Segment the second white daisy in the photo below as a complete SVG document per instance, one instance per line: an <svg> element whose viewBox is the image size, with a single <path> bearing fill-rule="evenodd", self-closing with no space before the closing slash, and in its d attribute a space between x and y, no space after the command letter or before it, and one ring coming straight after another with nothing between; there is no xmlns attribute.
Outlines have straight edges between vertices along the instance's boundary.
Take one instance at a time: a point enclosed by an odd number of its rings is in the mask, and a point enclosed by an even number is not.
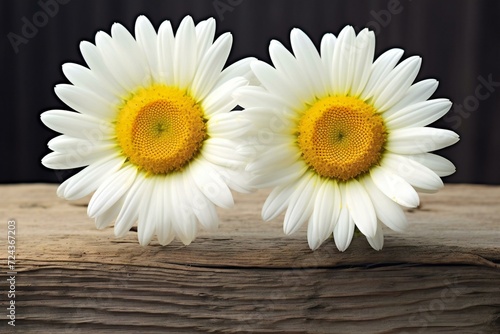
<svg viewBox="0 0 500 334"><path fill-rule="evenodd" d="M308 221L307 237L310 248L315 249L332 234L339 250L344 251L350 244L356 226L366 237L373 248L379 250L383 245L383 224L396 231L403 231L408 224L402 207L415 207L419 205L418 191L434 192L443 186L440 176L450 175L456 170L451 162L430 152L453 144L459 140L457 134L448 130L424 127L443 116L452 107L448 99L428 99L437 87L437 81L430 79L413 84L421 64L421 57L410 57L397 65L404 51L397 49L388 50L374 62L375 34L365 29L356 36L353 28L349 26L342 30L337 39L333 34L326 34L321 41L321 53L317 51L310 39L299 28L291 31L292 55L280 42L272 41L269 50L274 67L260 61L252 62L251 67L262 86L243 87L237 91L238 101L246 110L245 116L254 123L254 130L247 138L249 151L255 151L254 159L246 169L255 175L251 183L259 188L274 187L263 207L262 215L265 220L273 219L286 209L283 231L287 234L295 232L302 224Z"/></svg>

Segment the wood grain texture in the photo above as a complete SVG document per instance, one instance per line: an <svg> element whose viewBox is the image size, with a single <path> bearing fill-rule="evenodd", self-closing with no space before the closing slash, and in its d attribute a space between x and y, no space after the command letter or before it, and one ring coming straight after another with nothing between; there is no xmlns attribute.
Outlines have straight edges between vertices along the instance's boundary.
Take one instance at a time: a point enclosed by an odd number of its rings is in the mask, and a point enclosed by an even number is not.
<svg viewBox="0 0 500 334"><path fill-rule="evenodd" d="M357 237L345 253L338 252L332 240L328 240L315 253L308 249L305 226L291 237L282 234L282 216L267 224L260 220L260 209L268 192L262 191L248 195L235 194L236 206L231 210L220 210L221 225L217 232L209 233L201 231L197 239L187 248L177 241L163 248L154 240L147 248L138 245L136 233L131 232L122 239L115 239L112 228L97 230L86 214L87 199L71 202L56 198L56 185L0 185L0 215L2 219L0 244L2 264L6 263L7 220L14 217L17 223L16 256L16 331L24 333L109 333L244 332L267 333L277 332L298 333L500 333L500 187L472 185L447 185L440 193L421 196L422 207L406 213L412 225L404 235L386 231L384 250L378 252L371 249L364 237ZM1 320L0 333L12 331L6 320ZM6 304L5 292L2 296L2 310Z"/></svg>

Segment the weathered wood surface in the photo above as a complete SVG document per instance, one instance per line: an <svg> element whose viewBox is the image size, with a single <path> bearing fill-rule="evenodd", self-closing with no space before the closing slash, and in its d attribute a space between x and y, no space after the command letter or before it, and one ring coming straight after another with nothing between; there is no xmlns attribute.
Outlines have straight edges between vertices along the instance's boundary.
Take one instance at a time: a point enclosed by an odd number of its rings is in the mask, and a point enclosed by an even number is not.
<svg viewBox="0 0 500 334"><path fill-rule="evenodd" d="M146 247L139 246L135 232L116 240L111 228L99 231L86 215L86 200L70 202L56 198L54 185L0 185L1 248L2 276L5 272L7 220L14 217L17 221L16 258L16 328L9 327L3 314L0 332L39 333L112 333L241 332L334 333L500 333L500 187L472 185L448 185L440 193L421 196L422 207L407 213L412 225L405 234L387 233L384 249L378 252L371 249L363 236L356 238L345 253L339 253L331 239L313 253L307 246L305 227L291 237L282 235L281 218L267 224L261 221L259 212L267 192L236 196L236 207L231 210L220 210L221 223L218 233L202 232L190 246L184 247L179 241L163 248L155 242ZM5 310L6 293L2 293L2 309Z"/></svg>

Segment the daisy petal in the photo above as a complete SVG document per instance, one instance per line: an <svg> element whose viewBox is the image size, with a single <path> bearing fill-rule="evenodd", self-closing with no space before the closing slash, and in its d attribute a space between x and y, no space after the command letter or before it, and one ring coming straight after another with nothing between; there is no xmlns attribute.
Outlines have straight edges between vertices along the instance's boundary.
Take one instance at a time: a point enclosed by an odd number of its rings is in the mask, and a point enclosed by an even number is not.
<svg viewBox="0 0 500 334"><path fill-rule="evenodd" d="M394 68L381 83L379 89L374 97L373 105L380 113L390 108L402 99L415 79L421 66L421 57L415 56L407 59Z"/></svg>
<svg viewBox="0 0 500 334"><path fill-rule="evenodd" d="M130 74L126 68L127 66L125 56L121 51L116 49L115 43L111 36L100 30L96 35L96 45L100 53L102 54L102 58L107 68L115 80L129 92L134 90L135 84L133 79Z"/></svg>
<svg viewBox="0 0 500 334"><path fill-rule="evenodd" d="M95 220L96 228L99 229L103 229L110 225L117 217L124 203L124 198L123 195L120 199L107 210L102 214L96 217Z"/></svg>
<svg viewBox="0 0 500 334"><path fill-rule="evenodd" d="M99 80L106 84L116 95L116 96L120 96L126 92L126 89L121 82L116 79L108 68L105 62L101 53L96 46L88 42L84 41L80 43L80 50L85 61L89 67Z"/></svg>
<svg viewBox="0 0 500 334"><path fill-rule="evenodd" d="M230 189L234 190L241 193L250 193L256 190L249 182L250 176L248 172L241 168L232 169L221 167L220 172L224 180Z"/></svg>
<svg viewBox="0 0 500 334"><path fill-rule="evenodd" d="M459 139L458 135L454 132L449 130L426 127L415 127L413 128L406 128L394 130L389 133L386 149L394 153L405 154L414 154L425 153L431 151L438 150L456 143Z"/></svg>
<svg viewBox="0 0 500 334"><path fill-rule="evenodd" d="M280 112L266 108L252 108L247 110L246 108L244 116L252 121L253 127L249 132L255 134L259 143L264 144L269 144L273 142L277 144L282 144L287 143L290 148L295 132L294 125L295 127L296 120L289 115L288 110L284 109Z"/></svg>
<svg viewBox="0 0 500 334"><path fill-rule="evenodd" d="M382 250L384 243L384 236L382 228L382 226L380 223L377 225L377 229L375 234L372 238L367 236L367 240L373 249L378 251Z"/></svg>
<svg viewBox="0 0 500 334"><path fill-rule="evenodd" d="M53 169L72 169L86 166L91 164L99 160L108 156L114 152L108 149L103 149L101 150L96 150L82 154L76 150L72 152L67 153L53 152L47 155L42 159L42 163L45 167Z"/></svg>
<svg viewBox="0 0 500 334"><path fill-rule="evenodd" d="M213 203L218 206L225 208L231 208L234 204L232 195L227 185L223 179L223 175L214 168L209 162L203 161L198 159L198 160L192 162L189 166L189 172L192 176L195 183L200 191Z"/></svg>
<svg viewBox="0 0 500 334"><path fill-rule="evenodd" d="M170 193L169 189L171 188L170 178L166 177L158 187L157 191L158 191L156 200L157 202L157 209L160 213L158 215L159 219L156 220L156 225L155 229L159 243L163 246L167 245L172 242L175 237L172 226L171 214L175 209L173 205L172 206L172 201L169 197Z"/></svg>
<svg viewBox="0 0 500 334"><path fill-rule="evenodd" d="M119 169L123 165L125 158L121 158L117 156L111 156L105 158L90 165L61 184L57 192L60 197L63 197L69 200L74 200L79 199L89 194L97 189L102 182Z"/></svg>
<svg viewBox="0 0 500 334"><path fill-rule="evenodd" d="M183 244L187 246L196 238L196 218L191 207L189 205L189 200L187 199L186 184L183 177L178 178L173 178L174 185L171 190L176 190L176 192L171 194L175 209L172 213L173 217L173 227L176 234Z"/></svg>
<svg viewBox="0 0 500 334"><path fill-rule="evenodd" d="M383 166L388 168L400 176L413 186L426 191L435 192L443 187L443 183L439 176L431 170L423 165L415 161L400 155L387 153L383 157Z"/></svg>
<svg viewBox="0 0 500 334"><path fill-rule="evenodd" d="M355 179L349 181L346 187L346 204L349 210L349 214L352 219L360 231L365 235L372 238L376 233L377 219L371 200L363 186Z"/></svg>
<svg viewBox="0 0 500 334"><path fill-rule="evenodd" d="M333 210L330 220L329 234L332 233L338 220L340 213L340 211L345 204L341 202L343 201L341 194L339 184L335 181L330 181L326 190L326 197L333 200L332 204Z"/></svg>
<svg viewBox="0 0 500 334"><path fill-rule="evenodd" d="M156 83L161 80L160 73L160 69L158 55L158 37L154 28L150 21L143 15L141 15L136 19L135 30L135 34L138 46L143 50L149 51L145 53L149 69L149 73Z"/></svg>
<svg viewBox="0 0 500 334"><path fill-rule="evenodd" d="M336 183L329 180L325 180L320 187L314 203L314 209L308 224L308 230L307 235L309 247L313 250L317 249L333 232L334 226L338 218L338 214L340 213L340 192L338 191L338 187Z"/></svg>
<svg viewBox="0 0 500 334"><path fill-rule="evenodd" d="M215 137L211 137L213 138L206 139L203 144L204 145L200 153L206 160L214 164L221 166L235 168L244 165L245 162L240 159L238 155L235 155L236 147L236 143L232 141L225 138Z"/></svg>
<svg viewBox="0 0 500 334"><path fill-rule="evenodd" d="M89 202L87 212L89 217L93 218L102 214L118 201L128 190L135 180L137 173L137 169L133 166L129 165L122 168L122 169L111 175L99 186Z"/></svg>
<svg viewBox="0 0 500 334"><path fill-rule="evenodd" d="M139 215L139 211L141 200L144 196L144 185L146 178L138 177L129 190L125 196L124 203L116 220L114 227L114 232L116 237L122 237L127 233L137 220Z"/></svg>
<svg viewBox="0 0 500 334"><path fill-rule="evenodd" d="M67 79L75 86L88 90L95 91L99 92L99 96L106 101L111 105L116 105L119 101L117 94L113 87L99 77L91 70L83 66L77 64L69 63L65 63L62 67L63 72Z"/></svg>
<svg viewBox="0 0 500 334"><path fill-rule="evenodd" d="M145 85L151 83L150 68L148 64L147 58L143 51L139 46L134 38L126 28L120 24L116 23L112 25L111 34L116 51L124 58L117 60L122 62L135 87Z"/></svg>
<svg viewBox="0 0 500 334"><path fill-rule="evenodd" d="M169 85L173 85L175 81L174 68L174 57L175 41L173 29L171 23L167 20L162 23L159 28L158 33L158 55L159 67L160 69L157 75L164 84Z"/></svg>
<svg viewBox="0 0 500 334"><path fill-rule="evenodd" d="M333 91L332 78L330 74L333 73L333 57L336 40L336 36L330 33L326 33L323 37L321 41L320 50L321 56L321 60L325 69L325 76L326 80L325 84L328 92Z"/></svg>
<svg viewBox="0 0 500 334"><path fill-rule="evenodd" d="M297 231L301 227L303 223L309 219L312 213L314 204L315 194L315 186L317 182L317 177L311 173L310 176L303 178L298 185L297 188L292 195L290 199L288 208L285 215L283 228L285 234L289 235Z"/></svg>
<svg viewBox="0 0 500 334"><path fill-rule="evenodd" d="M381 83L394 68L402 56L404 52L400 49L390 49L377 58L373 64L372 64L370 76L366 85L360 97L364 100L366 100L373 97L378 89L381 87Z"/></svg>
<svg viewBox="0 0 500 334"><path fill-rule="evenodd" d="M88 89L66 84L60 84L55 87L55 93L64 103L73 109L81 113L98 118L109 120L114 116L116 112L114 106L107 101Z"/></svg>
<svg viewBox="0 0 500 334"><path fill-rule="evenodd" d="M356 36L354 54L355 55L353 80L351 88L351 95L357 97L361 94L367 83L370 75L370 72L373 61L375 48L375 33L365 28Z"/></svg>
<svg viewBox="0 0 500 334"><path fill-rule="evenodd" d="M215 34L216 27L216 23L214 18L210 18L200 22L196 25L195 29L197 41L198 55L198 63L201 59L213 43Z"/></svg>
<svg viewBox="0 0 500 334"><path fill-rule="evenodd" d="M217 230L219 225L219 220L216 209L213 203L209 201L205 200L204 203L201 200L205 198L200 196L195 198L200 200L196 207L194 212L199 221L206 231L213 232Z"/></svg>
<svg viewBox="0 0 500 334"><path fill-rule="evenodd" d="M208 94L217 80L217 74L220 73L226 61L230 51L232 43L232 37L230 33L225 33L217 39L213 45L206 52L201 59L198 69L196 73L191 87L190 88L193 96L198 100L203 100Z"/></svg>
<svg viewBox="0 0 500 334"><path fill-rule="evenodd" d="M260 188L264 188L276 186L281 184L285 184L296 180L306 173L308 166L302 161L298 161L283 169L261 175L257 175L251 180L251 184L255 186Z"/></svg>
<svg viewBox="0 0 500 334"><path fill-rule="evenodd" d="M287 79L286 81L292 94L297 97L297 99L304 103L308 102L314 97L314 93L310 84L302 84L308 81L307 74L304 69L300 67L297 60L279 41L274 40L270 42L269 53L274 66L275 66L277 73L283 73Z"/></svg>
<svg viewBox="0 0 500 334"><path fill-rule="evenodd" d="M352 83L354 71L354 67L355 41L356 36L353 27L347 25L340 33L336 42L333 57L332 73L333 83L333 91L337 94L345 95L349 92Z"/></svg>
<svg viewBox="0 0 500 334"><path fill-rule="evenodd" d="M312 88L313 94L317 97L322 97L327 94L326 81L327 83L326 73L319 54L313 43L303 31L295 27L291 32L290 37L292 49L297 61L297 63L302 69L306 75L308 86Z"/></svg>
<svg viewBox="0 0 500 334"><path fill-rule="evenodd" d="M251 67L258 80L259 80L266 89L274 94L282 100L284 104L292 108L302 105L298 97L293 94L288 80L279 72L269 65L263 62L259 61L255 61L251 63Z"/></svg>
<svg viewBox="0 0 500 334"><path fill-rule="evenodd" d="M207 117L209 118L213 115L223 112L226 113L234 108L237 104L236 100L232 95L227 93L235 90L248 84L248 81L245 79L240 77L236 77L230 80L229 80L215 89L211 91L210 95L205 98L201 103L204 111Z"/></svg>
<svg viewBox="0 0 500 334"><path fill-rule="evenodd" d="M387 226L393 230L399 232L404 232L408 226L408 222L403 210L398 204L383 194L375 184L370 176L363 178L362 183L370 197L378 219Z"/></svg>
<svg viewBox="0 0 500 334"><path fill-rule="evenodd" d="M257 81L251 70L250 65L253 62L257 60L252 57L246 57L248 58L241 59L224 69L220 74L217 82L214 87L215 89L236 77L242 77L249 82Z"/></svg>
<svg viewBox="0 0 500 334"><path fill-rule="evenodd" d="M206 198L198 189L195 184L193 178L192 180L192 175L186 174L185 180L186 182L186 189L188 196L187 198L191 200L191 208L198 220L204 228L208 231L214 231L218 228L219 220L216 209L213 203Z"/></svg>
<svg viewBox="0 0 500 334"><path fill-rule="evenodd" d="M335 243L339 251L344 252L349 246L352 240L354 233L354 229L355 225L353 221L349 216L349 210L345 207L340 210L338 221L335 227L333 235Z"/></svg>
<svg viewBox="0 0 500 334"><path fill-rule="evenodd" d="M290 198L295 191L296 185L292 183L292 184L285 186L279 186L273 189L267 198L263 206L262 211L262 217L264 221L270 221L274 219L285 210L289 203Z"/></svg>
<svg viewBox="0 0 500 334"><path fill-rule="evenodd" d="M232 139L235 138L240 138L242 134L249 130L252 124L250 120L246 117L239 111L233 111L229 113L221 113L214 115L208 120L207 125L209 132L217 133L219 135L224 138Z"/></svg>
<svg viewBox="0 0 500 334"><path fill-rule="evenodd" d="M51 150L62 153L74 153L75 151L80 155L84 156L98 151L109 150L116 148L116 143L106 140L100 140L91 138L87 139L77 138L65 135L60 135L50 140L47 145Z"/></svg>
<svg viewBox="0 0 500 334"><path fill-rule="evenodd" d="M156 196L158 189L156 189L157 183L155 178L147 178L143 186L143 197L142 195L139 211L139 223L137 227L138 240L141 246L145 246L149 244L154 234L157 221L163 219L160 215L162 212L160 208L164 205L161 203L157 203L157 198Z"/></svg>
<svg viewBox="0 0 500 334"><path fill-rule="evenodd" d="M41 114L41 120L46 126L55 131L66 135L83 139L101 140L112 136L114 130L110 123L90 116L73 112L62 110L49 110Z"/></svg>
<svg viewBox="0 0 500 334"><path fill-rule="evenodd" d="M197 44L195 26L191 16L187 16L181 21L175 37L175 43L173 57L175 85L180 89L185 89L190 85L197 70Z"/></svg>
<svg viewBox="0 0 500 334"><path fill-rule="evenodd" d="M278 108L281 107L282 103L276 99L264 89L261 87L248 86L244 86L237 89L233 94L233 96L236 100L238 105L242 106L247 112L250 107L269 107L268 101L270 102L275 101L274 106ZM261 97L262 98L267 100L266 101L262 101Z"/></svg>
<svg viewBox="0 0 500 334"><path fill-rule="evenodd" d="M436 99L432 100L426 101L416 103L403 108L389 116L386 117L386 126L393 129L412 127L420 127L425 126L439 119L447 113L451 107L452 103L446 99Z"/></svg>
<svg viewBox="0 0 500 334"><path fill-rule="evenodd" d="M253 161L246 166L246 170L254 173L258 173L263 174L267 173L266 166L272 166L273 169L278 170L285 168L300 159L300 151L293 152L289 149L287 145L276 145L276 146L267 151L262 155L261 159L257 159Z"/></svg>
<svg viewBox="0 0 500 334"><path fill-rule="evenodd" d="M456 169L453 163L447 159L438 155L430 153L421 153L423 154L405 155L410 159L414 160L430 169L438 175L438 176L443 177L448 176L455 173Z"/></svg>
<svg viewBox="0 0 500 334"><path fill-rule="evenodd" d="M407 91L400 101L386 111L384 112L384 116L388 117L401 109L414 104L425 101L430 98L437 88L439 83L434 79L427 79L416 83L411 86Z"/></svg>
<svg viewBox="0 0 500 334"><path fill-rule="evenodd" d="M371 169L370 175L374 183L381 192L390 199L399 204L411 208L419 206L419 197L415 190L401 177L387 169L378 166Z"/></svg>

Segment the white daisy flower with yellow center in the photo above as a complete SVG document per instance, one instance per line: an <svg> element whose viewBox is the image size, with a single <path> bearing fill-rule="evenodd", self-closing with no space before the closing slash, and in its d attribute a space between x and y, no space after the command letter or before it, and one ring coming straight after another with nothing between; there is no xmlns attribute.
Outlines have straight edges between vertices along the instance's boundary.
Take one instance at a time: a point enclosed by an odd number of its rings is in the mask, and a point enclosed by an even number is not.
<svg viewBox="0 0 500 334"><path fill-rule="evenodd" d="M238 111L230 112L237 104L231 94L235 89L248 84L250 59L244 59L222 70L232 46L232 35L226 32L214 41L215 19L209 19L195 25L189 16L184 18L175 34L169 21L162 22L157 33L148 19L140 15L135 26L135 39L121 24L113 24L110 35L103 32L96 33L96 45L83 41L80 46L82 54L89 68L71 63L63 64L63 72L72 84L56 85L55 92L59 98L75 111L51 110L43 113L41 119L46 126L63 134L49 141L48 147L54 151L43 158L42 162L46 167L57 169L85 168L61 184L57 192L59 196L72 200L94 193L88 207L88 215L95 219L98 228L103 228L115 221L114 228L116 236L124 236L136 222L140 244L148 244L155 233L160 244L165 245L177 237L186 245L194 241L199 223L207 230L215 230L219 224L216 206L228 208L234 204L231 189L243 192L248 191L244 174L237 171L244 169L244 160L237 153L237 139L250 125L249 121L241 118Z"/></svg>
<svg viewBox="0 0 500 334"><path fill-rule="evenodd" d="M374 33L365 29L356 36L353 28L347 25L336 38L332 33L322 37L320 54L309 39L299 28L291 31L292 55L279 41L272 41L269 50L274 67L260 61L255 61L250 65L261 85L240 88L236 93L239 104L246 108L245 116L254 123L253 134L246 139L257 149L241 148L241 151L255 151L255 157L246 169L253 174L252 184L259 188L274 187L263 207L262 214L264 221L272 220L286 209L284 220L284 233L291 234L308 221L307 239L311 249L316 249L332 234L339 250L344 251L350 244L356 227L364 234L372 247L379 251L383 246L383 224L396 231L403 231L407 225L403 207L415 207L419 205L418 191L433 192L444 186L439 176L451 175L456 169L451 162L430 152L453 144L459 140L457 134L448 130L425 127L444 115L452 107L448 99L428 99L437 87L437 81L430 79L413 84L421 64L421 57L414 56L398 63L404 51L398 49L389 50L374 61L375 38Z"/></svg>

